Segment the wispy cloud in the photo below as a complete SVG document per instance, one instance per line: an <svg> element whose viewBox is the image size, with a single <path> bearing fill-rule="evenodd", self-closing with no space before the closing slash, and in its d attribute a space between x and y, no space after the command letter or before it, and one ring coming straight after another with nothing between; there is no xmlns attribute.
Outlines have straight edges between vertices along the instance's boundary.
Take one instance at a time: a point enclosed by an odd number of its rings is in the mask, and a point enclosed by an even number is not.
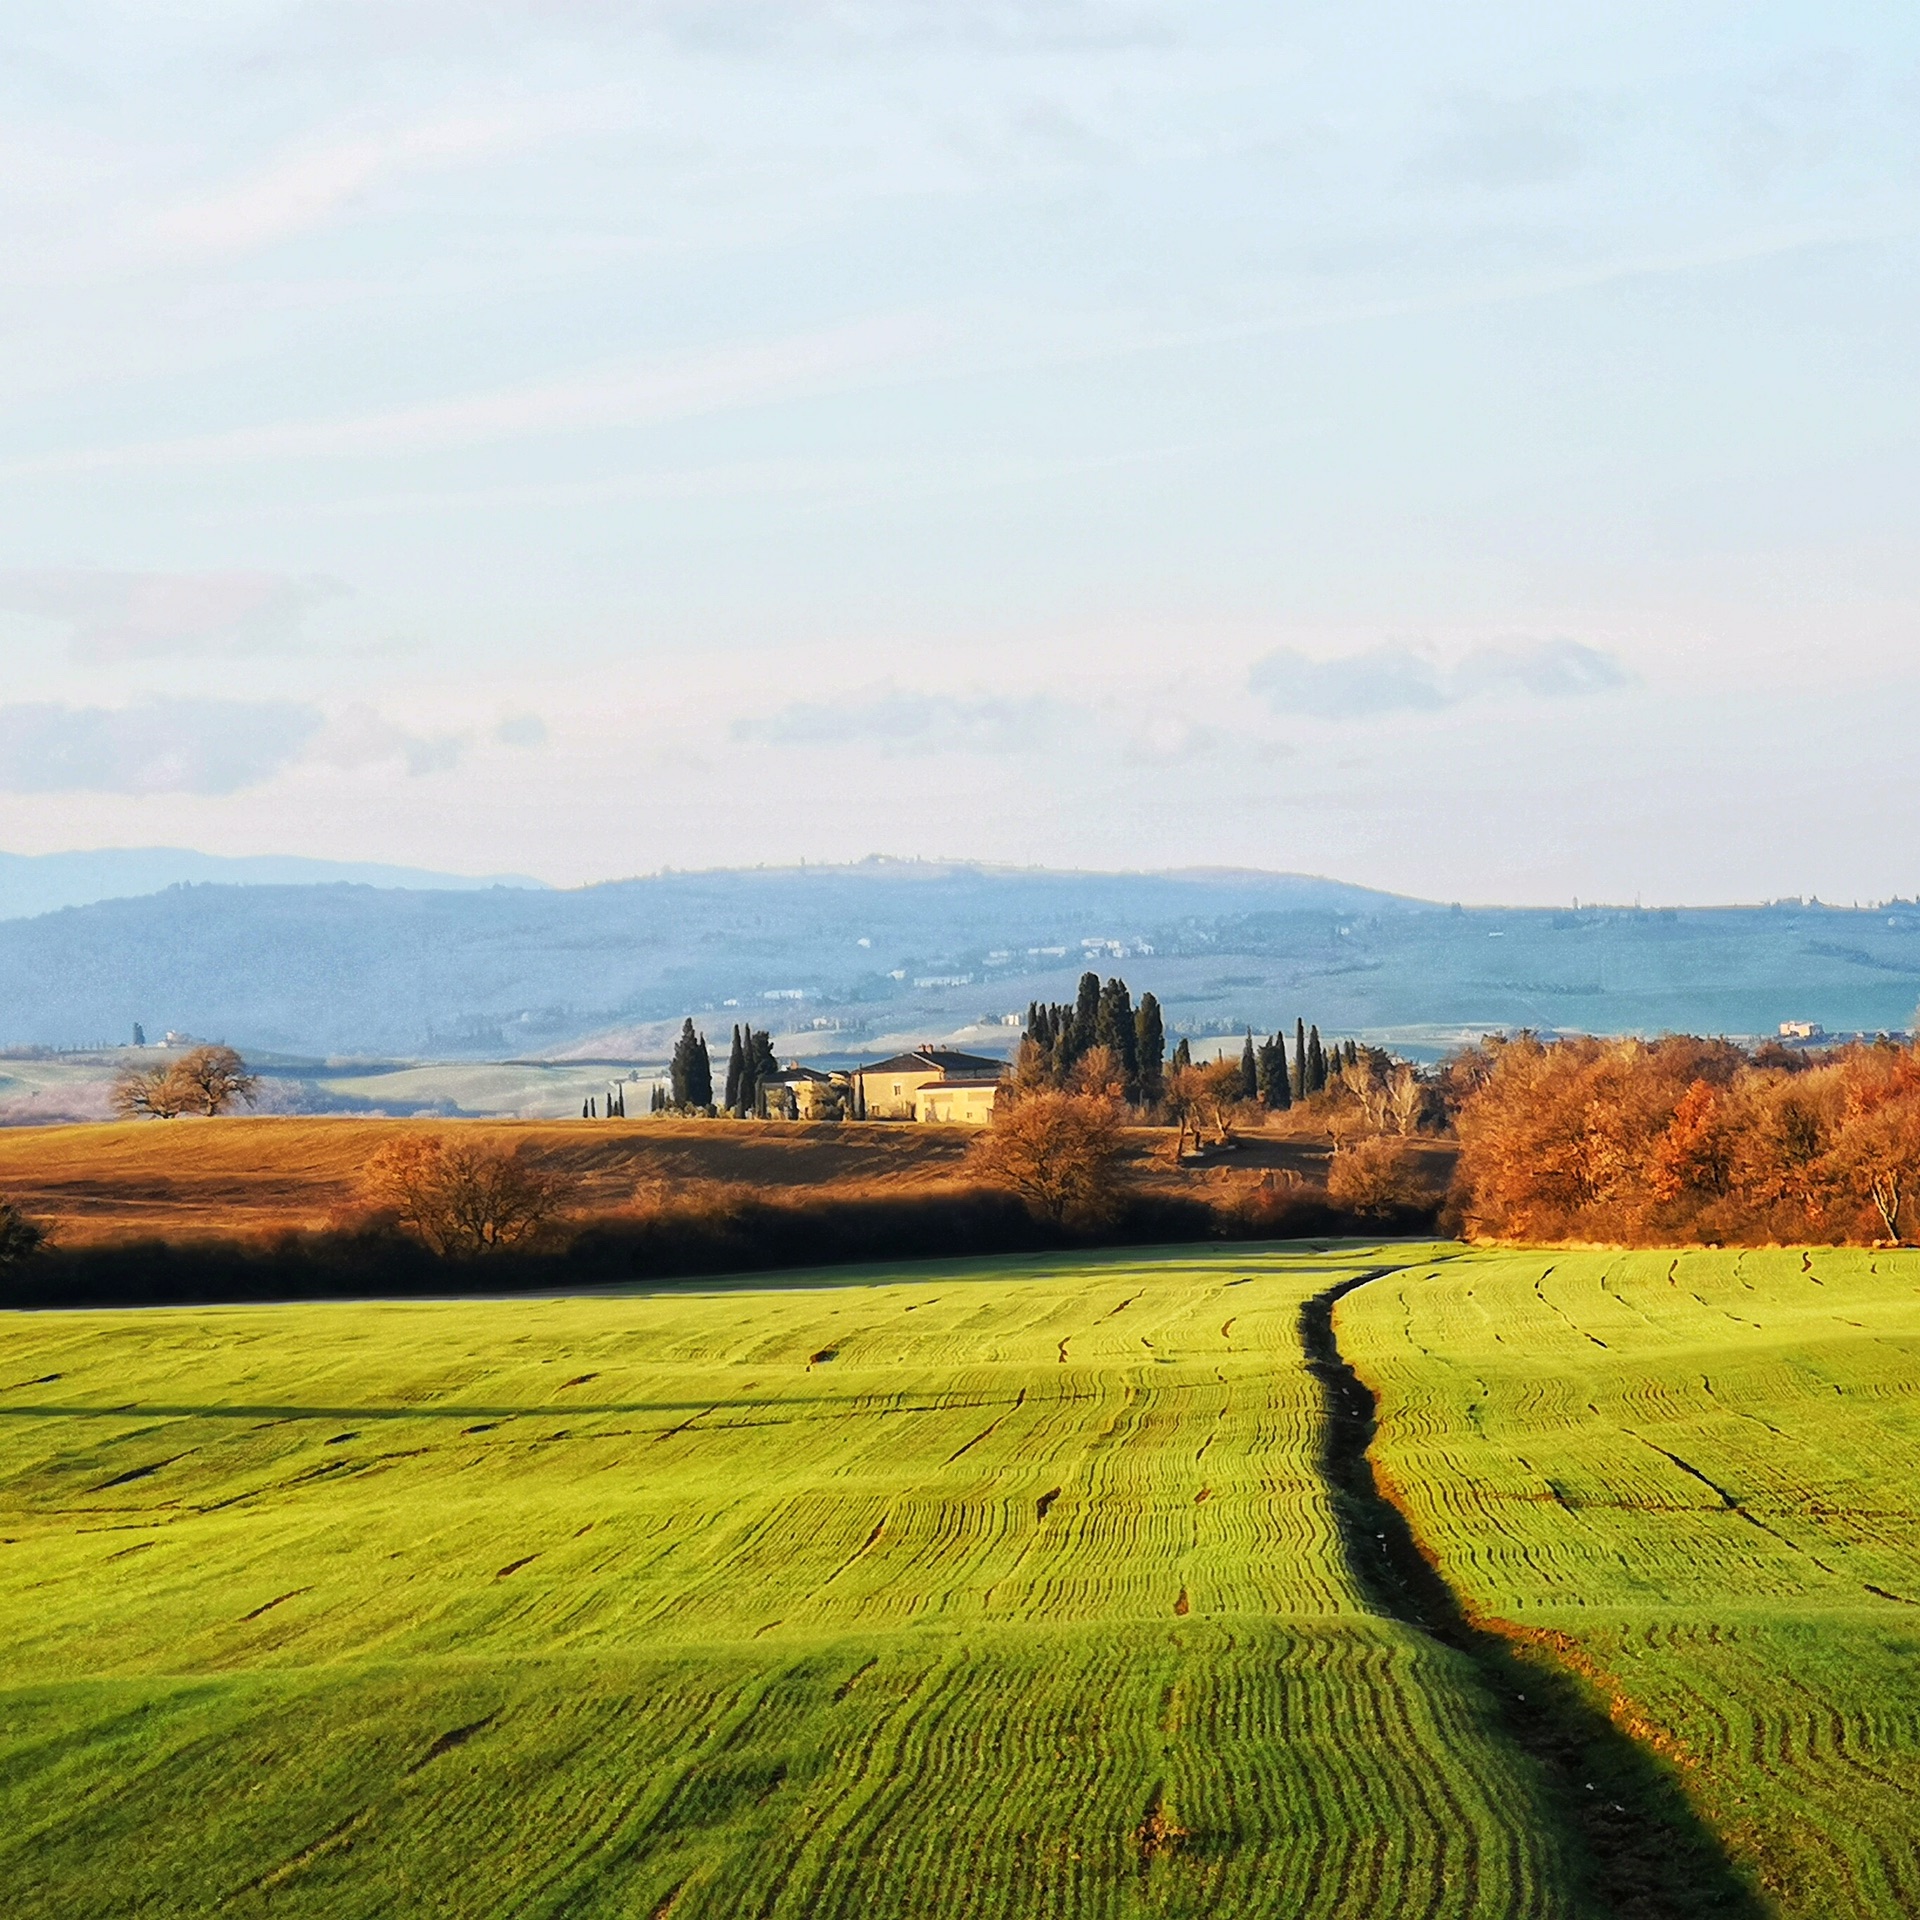
<svg viewBox="0 0 1920 1920"><path fill-rule="evenodd" d="M928 353L947 338L947 329L920 315L898 315L862 320L775 340L670 356L436 402L331 420L289 422L210 434L53 454L9 464L0 474L21 478L57 473L144 468L201 467L269 461L388 456L640 424L729 410L867 384L884 370Z"/></svg>
<svg viewBox="0 0 1920 1920"><path fill-rule="evenodd" d="M176 203L154 218L152 235L170 250L198 255L248 251L326 224L381 185L410 172L455 164L492 154L524 134L524 122L516 116L473 116L447 118L397 130L351 134L284 153L260 170L208 196Z"/></svg>
<svg viewBox="0 0 1920 1920"><path fill-rule="evenodd" d="M110 661L203 652L241 652L270 649L294 640L310 610L347 592L340 583L320 577L298 579L259 571L155 572L56 568L0 570L0 611L33 616L66 626L71 654L83 661Z"/></svg>
<svg viewBox="0 0 1920 1920"><path fill-rule="evenodd" d="M1424 652L1402 643L1387 643L1344 657L1320 659L1290 648L1275 649L1255 664L1249 676L1250 689L1265 697L1276 714L1299 714L1320 719L1358 719L1398 712L1433 712L1479 698L1514 693L1549 699L1579 698L1630 684L1634 676L1615 656L1577 641L1550 639L1478 647L1448 667Z"/></svg>
<svg viewBox="0 0 1920 1920"><path fill-rule="evenodd" d="M184 793L222 796L260 784L298 758L320 731L324 719L318 709L303 704L212 700L172 700L116 709L33 702L0 707L0 789L17 793L87 792L131 794Z"/></svg>
<svg viewBox="0 0 1920 1920"><path fill-rule="evenodd" d="M999 754L1026 751L1057 737L1071 712L1063 703L1045 696L958 696L900 691L889 691L841 702L795 703L766 716L735 721L732 731L734 739L797 747L863 743L891 753L956 752Z"/></svg>

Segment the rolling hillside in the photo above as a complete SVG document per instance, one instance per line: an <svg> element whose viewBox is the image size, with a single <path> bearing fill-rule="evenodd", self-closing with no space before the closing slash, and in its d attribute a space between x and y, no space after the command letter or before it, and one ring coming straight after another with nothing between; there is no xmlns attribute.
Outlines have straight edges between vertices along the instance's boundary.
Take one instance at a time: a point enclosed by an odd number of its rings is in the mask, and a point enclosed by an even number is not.
<svg viewBox="0 0 1920 1920"><path fill-rule="evenodd" d="M1833 1030L1905 1029L1920 993L1920 909L1850 910L1811 905L1661 911L1465 909L1433 905L1292 875L1227 872L1087 874L873 861L852 867L673 874L567 891L191 886L0 924L0 1046L74 1047L127 1039L134 1021L290 1055L475 1059L565 1054L657 1061L669 1027L690 1011L722 1035L735 1018L771 1025L786 1052L845 1053L976 1027L1042 998L1069 997L1084 966L1158 993L1176 1030L1205 1036L1306 1019L1432 1052L1485 1028L1766 1033L1787 1018L1813 1019Z"/></svg>

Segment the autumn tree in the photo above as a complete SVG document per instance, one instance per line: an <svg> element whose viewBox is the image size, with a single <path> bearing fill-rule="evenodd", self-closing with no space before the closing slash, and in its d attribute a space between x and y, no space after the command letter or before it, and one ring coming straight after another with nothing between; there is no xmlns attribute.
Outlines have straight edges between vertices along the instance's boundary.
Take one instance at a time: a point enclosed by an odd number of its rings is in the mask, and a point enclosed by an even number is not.
<svg viewBox="0 0 1920 1920"><path fill-rule="evenodd" d="M1329 1203L1343 1212L1372 1219L1384 1219L1433 1205L1437 1194L1422 1176L1416 1152L1404 1139L1378 1135L1341 1146L1334 1154L1327 1175L1326 1193Z"/></svg>
<svg viewBox="0 0 1920 1920"><path fill-rule="evenodd" d="M983 1180L1016 1193L1036 1216L1053 1224L1097 1224L1112 1214L1123 1192L1120 1173L1124 1142L1117 1109L1110 1101L1047 1088L999 1110L970 1152L973 1169Z"/></svg>
<svg viewBox="0 0 1920 1920"><path fill-rule="evenodd" d="M157 1066L148 1070L131 1069L121 1074L113 1084L110 1095L114 1112L122 1119L143 1118L173 1119L186 1111L191 1094L187 1088L173 1077L170 1066Z"/></svg>
<svg viewBox="0 0 1920 1920"><path fill-rule="evenodd" d="M1117 1107L1128 1103L1128 1083L1126 1065L1112 1047L1097 1043L1076 1062L1068 1077L1067 1091Z"/></svg>
<svg viewBox="0 0 1920 1920"><path fill-rule="evenodd" d="M370 1160L363 1179L363 1195L377 1212L386 1214L445 1258L473 1258L528 1244L556 1222L567 1194L559 1177L535 1164L523 1147L506 1148L477 1138L408 1134L387 1143Z"/></svg>
<svg viewBox="0 0 1920 1920"><path fill-rule="evenodd" d="M211 1117L228 1110L236 1103L252 1106L257 1098L258 1081L238 1052L228 1046L208 1045L193 1048L174 1063L169 1073L187 1093L189 1109Z"/></svg>

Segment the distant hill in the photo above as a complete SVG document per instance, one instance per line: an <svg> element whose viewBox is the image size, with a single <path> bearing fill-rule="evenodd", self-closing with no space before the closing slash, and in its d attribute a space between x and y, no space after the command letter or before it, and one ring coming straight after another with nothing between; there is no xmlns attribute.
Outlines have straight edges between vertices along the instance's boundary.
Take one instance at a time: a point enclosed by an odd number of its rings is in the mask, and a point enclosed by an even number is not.
<svg viewBox="0 0 1920 1920"><path fill-rule="evenodd" d="M1315 1020L1329 1034L1370 1034L1433 1050L1485 1028L1762 1033L1793 1017L1839 1030L1907 1028L1920 990L1920 909L1853 911L1795 904L1753 908L1562 911L1445 907L1304 876L1223 870L1106 874L873 860L856 866L671 873L574 890L195 885L0 924L0 1045L75 1046L174 1028L279 1053L465 1059L584 1054L657 1059L664 1026L690 1012L722 1042L736 1019L773 1027L783 1051L855 1054L890 1036L932 1038L1022 1010L1032 998L1067 998L1085 967L1158 993L1176 1030L1203 1035Z"/></svg>
<svg viewBox="0 0 1920 1920"><path fill-rule="evenodd" d="M469 890L497 885L538 889L544 883L520 875L462 876L404 867L277 856L225 857L172 848L117 848L36 855L0 853L0 920L26 917L109 899L152 894L177 884L211 883L284 886L335 883L422 890Z"/></svg>

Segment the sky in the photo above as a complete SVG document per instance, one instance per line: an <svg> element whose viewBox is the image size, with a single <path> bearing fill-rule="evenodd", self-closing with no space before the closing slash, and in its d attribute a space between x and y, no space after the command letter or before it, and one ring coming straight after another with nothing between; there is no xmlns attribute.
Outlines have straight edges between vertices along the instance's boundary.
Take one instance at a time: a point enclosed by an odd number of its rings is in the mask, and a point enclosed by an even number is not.
<svg viewBox="0 0 1920 1920"><path fill-rule="evenodd" d="M0 848L164 845L535 874L563 885L671 868L908 856L1102 867L1257 865L1472 901L1874 899L1920 890L1920 16L1882 5L1171 5L1158 0L65 0L0 22Z"/></svg>

